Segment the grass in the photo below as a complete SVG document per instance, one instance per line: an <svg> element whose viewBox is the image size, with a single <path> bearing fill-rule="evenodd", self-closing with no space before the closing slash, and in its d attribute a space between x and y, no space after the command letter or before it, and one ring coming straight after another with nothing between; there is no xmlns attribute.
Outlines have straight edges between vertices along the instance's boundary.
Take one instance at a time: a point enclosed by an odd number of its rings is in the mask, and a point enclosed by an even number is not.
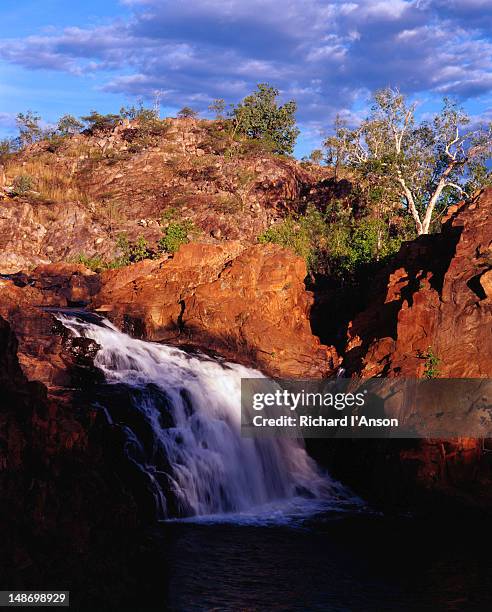
<svg viewBox="0 0 492 612"><path fill-rule="evenodd" d="M39 194L38 197L44 200L52 202L62 202L71 200L83 202L87 199L86 194L79 189L70 172L64 170L52 163L53 159L51 156L40 156L22 163L15 161L7 165L6 170L7 184L15 182L17 176L29 176L31 180L31 189Z"/></svg>

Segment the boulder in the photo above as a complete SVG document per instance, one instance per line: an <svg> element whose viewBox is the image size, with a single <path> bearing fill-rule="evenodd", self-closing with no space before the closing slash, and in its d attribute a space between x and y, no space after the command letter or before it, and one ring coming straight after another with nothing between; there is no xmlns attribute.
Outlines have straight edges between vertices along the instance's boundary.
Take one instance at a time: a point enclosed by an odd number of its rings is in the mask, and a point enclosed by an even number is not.
<svg viewBox="0 0 492 612"><path fill-rule="evenodd" d="M230 359L260 368L269 375L291 377L322 377L333 373L340 361L334 348L321 345L310 329L309 318L312 296L304 287L306 268L303 260L277 245L257 245L249 247L233 240L218 244L192 243L182 246L172 259L155 261L141 266L140 271L134 268L112 271L102 275L102 289L93 301L94 307L105 312L117 324L125 330L146 339L193 345L218 352Z"/></svg>

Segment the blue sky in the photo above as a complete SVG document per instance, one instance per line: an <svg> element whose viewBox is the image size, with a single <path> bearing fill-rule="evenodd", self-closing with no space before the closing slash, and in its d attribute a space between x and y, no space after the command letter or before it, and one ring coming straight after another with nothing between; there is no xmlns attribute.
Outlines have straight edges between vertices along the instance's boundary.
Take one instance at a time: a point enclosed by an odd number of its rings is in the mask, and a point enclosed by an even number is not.
<svg viewBox="0 0 492 612"><path fill-rule="evenodd" d="M37 110L48 123L67 112L80 116L94 108L102 112L112 112L141 96L150 100L156 90L162 91L162 115L173 114L186 104L205 114L211 100L220 96L228 102L237 102L262 81L278 86L284 99L296 98L299 106L298 117L302 132L296 152L299 157L318 146L322 134L328 131L336 113L340 112L350 121L364 115L370 90L389 85L398 87L420 102L420 113L435 111L443 95L458 97L471 114L492 120L492 0L85 0L79 3L66 0L2 0L0 7L1 38L0 43L0 135L13 134L15 113L29 109Z"/></svg>

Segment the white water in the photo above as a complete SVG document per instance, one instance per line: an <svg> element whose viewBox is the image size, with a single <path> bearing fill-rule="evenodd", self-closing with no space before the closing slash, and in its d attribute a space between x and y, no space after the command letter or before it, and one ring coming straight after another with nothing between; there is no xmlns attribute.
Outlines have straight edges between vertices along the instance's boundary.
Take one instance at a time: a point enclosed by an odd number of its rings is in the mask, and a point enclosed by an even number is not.
<svg viewBox="0 0 492 612"><path fill-rule="evenodd" d="M156 389L160 392L142 394L135 408L152 431L152 452L140 464L153 488L159 515L164 519L172 516L225 517L233 515L238 519L250 522L252 517L278 520L279 513L296 514L319 510L321 506L340 510L355 503L343 487L321 472L297 439L260 439L242 438L240 434L240 389L242 377L261 377L262 373L236 364L219 362L204 355L192 355L174 347L132 339L118 330L106 319L99 325L59 313L58 318L74 335L94 339L101 347L94 362L103 372L108 383L123 383L136 390ZM138 448L141 456L145 453L136 432L121 422L126 434L128 444ZM165 469L151 460L155 456L168 458ZM113 422L120 421L114 408L110 417ZM162 413L167 413L167 422L163 424Z"/></svg>

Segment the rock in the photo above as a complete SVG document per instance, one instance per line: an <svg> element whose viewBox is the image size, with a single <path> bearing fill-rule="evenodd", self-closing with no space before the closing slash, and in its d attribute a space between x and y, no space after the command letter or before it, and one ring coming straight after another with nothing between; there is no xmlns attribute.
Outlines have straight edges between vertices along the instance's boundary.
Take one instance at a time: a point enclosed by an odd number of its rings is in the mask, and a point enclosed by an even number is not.
<svg viewBox="0 0 492 612"><path fill-rule="evenodd" d="M105 567L115 568L130 581L133 573L127 560L137 553L131 546L114 546L115 538L129 543L140 519L135 498L135 470L125 457L123 436L93 408L90 394L100 381L91 363L98 348L92 340L59 336L54 329L53 317L33 305L42 293L30 286L16 287L12 281L2 281L0 300L0 448L0 573L6 582L24 588L33 584L45 584L52 580L62 583L73 583L89 564L99 566L97 581L106 573ZM125 487L114 485L118 482L126 482ZM51 365L51 375L46 366ZM56 369L59 376L53 378Z"/></svg>
<svg viewBox="0 0 492 612"><path fill-rule="evenodd" d="M101 234L105 234L105 243L100 245L99 252L103 255L112 255L115 247L114 240L108 237L100 225L91 218L88 212L75 203L52 204L48 205L8 200L0 203L0 273L11 273L29 269L38 265L60 260L68 260L81 254L95 255L93 244Z"/></svg>
<svg viewBox="0 0 492 612"><path fill-rule="evenodd" d="M438 358L437 377L490 378L492 374L492 304L491 299L492 189L488 189L469 202L458 205L448 216L440 234L424 236L403 245L397 257L375 281L373 297L368 306L349 325L344 367L354 376L423 376L429 351ZM490 489L492 478L491 453L484 451L484 441L471 438L460 438L453 440L330 440L329 444L317 442L312 444L312 452L327 465L334 475L353 487L362 495L378 504L402 508L413 507L424 513L448 514L454 509L472 508L490 511L492 504Z"/></svg>
<svg viewBox="0 0 492 612"><path fill-rule="evenodd" d="M29 276L32 281L34 286L51 295L55 295L62 300L66 300L66 306L87 306L100 287L99 276L95 273L83 265L79 264L61 263L38 265Z"/></svg>
<svg viewBox="0 0 492 612"><path fill-rule="evenodd" d="M164 212L173 211L173 223L191 220L203 237L214 233L215 240L241 240L251 244L276 219L288 213L300 212L310 203L325 205L336 192L329 182L333 173L331 169L308 168L296 161L256 151L231 157L223 154L229 146L226 134L216 133L214 122L206 120L191 122L169 119L162 122L162 129L150 136L143 134L134 121L129 127L117 126L111 133L99 134L86 133L67 137L53 153L48 142L41 141L12 156L5 165L6 180L11 182L25 164L33 165L33 181L40 192L2 198L0 202L0 273L10 273L31 268L39 264L73 259L82 254L89 257L96 255L111 261L117 253L116 237L124 231L132 242L142 236L153 250L162 234L159 224ZM81 148L90 151L90 155L80 155ZM37 187L41 176L42 190Z"/></svg>
<svg viewBox="0 0 492 612"><path fill-rule="evenodd" d="M145 338L179 344L191 344L221 353L228 358L257 367L272 375L312 378L329 375L337 368L339 360L334 348L322 345L312 333L309 324L309 312L312 302L312 295L305 290L304 281L306 269L302 259L276 245L258 245L247 248L239 242L230 241L217 244L193 243L182 246L172 259L139 264L140 270L134 266L102 274L102 289L92 302L95 308L105 308L112 320L127 331Z"/></svg>
<svg viewBox="0 0 492 612"><path fill-rule="evenodd" d="M492 261L489 250L492 242L492 189L488 189L472 202L461 206L444 224L441 234L424 236L403 246L395 261L375 282L375 295L369 306L352 321L349 328L345 364L349 370L363 376L388 375L422 376L425 365L424 355L430 349L439 359L439 375L445 377L492 377L492 303L489 299Z"/></svg>
<svg viewBox="0 0 492 612"><path fill-rule="evenodd" d="M492 270L490 270L481 275L480 279L480 283L487 297L490 299L492 298Z"/></svg>

